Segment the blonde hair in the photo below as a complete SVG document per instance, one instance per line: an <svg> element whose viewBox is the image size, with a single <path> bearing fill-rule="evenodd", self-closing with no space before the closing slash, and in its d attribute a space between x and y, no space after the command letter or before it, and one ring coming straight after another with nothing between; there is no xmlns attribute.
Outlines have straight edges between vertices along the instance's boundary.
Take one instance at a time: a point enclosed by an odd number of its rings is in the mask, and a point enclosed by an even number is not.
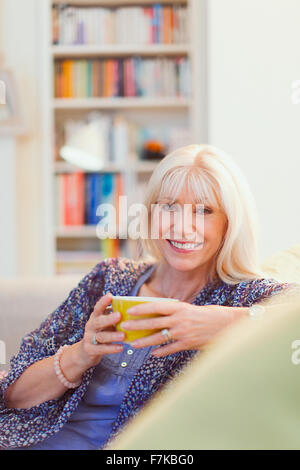
<svg viewBox="0 0 300 470"><path fill-rule="evenodd" d="M217 274L222 281L231 284L235 284L244 280L263 277L263 273L259 268L257 256L257 217L254 199L244 176L231 157L219 149L209 145L188 145L172 152L163 158L154 170L148 183L144 201L147 210L148 224L151 224L151 207L158 199L167 195L175 200L186 182L193 196L198 202L207 203L222 210L227 218L227 228L225 236L216 255L215 266ZM140 257L146 259L150 257L153 261L159 261L162 256L154 240L150 238L140 240Z"/></svg>

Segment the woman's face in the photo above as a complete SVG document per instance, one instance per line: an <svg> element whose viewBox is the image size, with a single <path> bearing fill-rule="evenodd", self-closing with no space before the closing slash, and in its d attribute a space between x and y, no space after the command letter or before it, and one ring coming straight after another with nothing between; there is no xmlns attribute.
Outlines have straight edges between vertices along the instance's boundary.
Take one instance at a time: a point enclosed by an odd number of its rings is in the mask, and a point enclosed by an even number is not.
<svg viewBox="0 0 300 470"><path fill-rule="evenodd" d="M214 261L214 257L225 235L227 227L227 219L225 214L219 209L210 205L194 204L189 197L187 188L184 188L178 198L173 204L169 198L160 199L155 206L155 216L152 215L152 231L155 235L157 246L166 262L173 268L180 271L187 271L196 269L201 267L210 270ZM186 242L189 241L193 242L192 245Z"/></svg>

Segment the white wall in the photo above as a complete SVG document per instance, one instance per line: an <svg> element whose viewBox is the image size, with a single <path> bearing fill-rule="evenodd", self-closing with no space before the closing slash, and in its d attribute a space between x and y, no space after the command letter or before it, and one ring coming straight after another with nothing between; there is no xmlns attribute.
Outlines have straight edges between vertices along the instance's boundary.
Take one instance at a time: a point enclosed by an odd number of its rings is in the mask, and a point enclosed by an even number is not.
<svg viewBox="0 0 300 470"><path fill-rule="evenodd" d="M300 242L300 104L296 105L291 103L291 83L300 77L300 0L208 0L208 55L209 141L233 155L247 175L257 202L261 224L261 254L263 258L276 251Z"/></svg>
<svg viewBox="0 0 300 470"><path fill-rule="evenodd" d="M5 65L14 72L16 80L27 133L24 137L18 137L16 147L16 188L17 216L17 251L16 255L17 275L24 276L39 275L43 274L44 264L43 235L43 220L44 204L42 174L43 169L42 154L42 131L40 103L40 81L41 69L40 65L41 43L37 27L40 21L37 5L40 0L0 0L1 6L0 27L0 50L4 57Z"/></svg>

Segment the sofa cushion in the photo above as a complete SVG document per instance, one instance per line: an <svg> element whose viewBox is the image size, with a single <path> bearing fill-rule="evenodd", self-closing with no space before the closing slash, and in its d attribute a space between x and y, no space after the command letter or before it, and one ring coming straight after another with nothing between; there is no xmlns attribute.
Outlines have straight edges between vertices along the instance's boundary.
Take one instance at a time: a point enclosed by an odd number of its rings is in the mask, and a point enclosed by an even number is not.
<svg viewBox="0 0 300 470"><path fill-rule="evenodd" d="M266 259L262 265L262 268L267 277L272 277L280 281L287 282L291 282L300 283L300 244L297 244L286 250L277 253L273 255Z"/></svg>
<svg viewBox="0 0 300 470"><path fill-rule="evenodd" d="M21 278L5 280L1 280L0 285L0 326L1 356L3 356L3 349L5 348L6 361L0 356L0 369L8 369L9 358L18 351L22 337L40 325L41 322L65 300L69 293L78 283L83 276L66 275L47 278Z"/></svg>

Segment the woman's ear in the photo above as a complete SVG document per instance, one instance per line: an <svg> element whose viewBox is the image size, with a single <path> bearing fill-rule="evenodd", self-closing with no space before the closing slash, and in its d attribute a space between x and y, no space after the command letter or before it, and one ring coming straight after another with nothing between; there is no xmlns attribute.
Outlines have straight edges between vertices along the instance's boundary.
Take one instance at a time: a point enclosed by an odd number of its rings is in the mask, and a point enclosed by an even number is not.
<svg viewBox="0 0 300 470"><path fill-rule="evenodd" d="M227 216L225 215L226 218L224 227L223 232L223 237L221 238L225 239L228 228L228 224L229 224Z"/></svg>

